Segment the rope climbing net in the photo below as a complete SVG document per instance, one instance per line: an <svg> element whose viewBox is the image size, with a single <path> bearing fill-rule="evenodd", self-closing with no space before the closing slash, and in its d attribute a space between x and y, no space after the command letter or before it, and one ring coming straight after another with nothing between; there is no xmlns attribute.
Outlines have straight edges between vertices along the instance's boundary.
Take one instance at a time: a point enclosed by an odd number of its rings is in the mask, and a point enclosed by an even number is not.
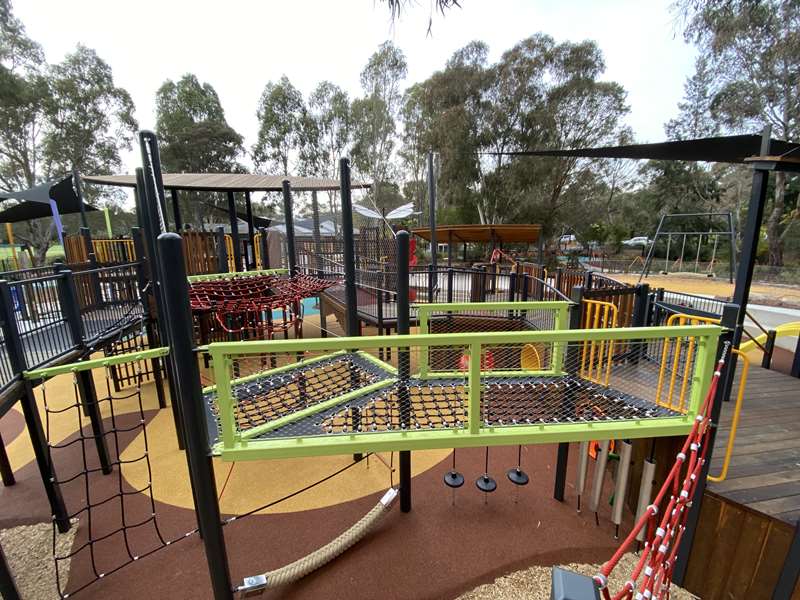
<svg viewBox="0 0 800 600"><path fill-rule="evenodd" d="M604 600L617 600L668 599L676 557L685 528L689 512L706 459L711 428L711 410L729 345L725 344L703 404L679 453L660 490L611 559L604 564L594 580L601 590ZM613 596L607 585L609 576L631 545L643 531L645 534L645 543L637 564L626 583Z"/></svg>
<svg viewBox="0 0 800 600"><path fill-rule="evenodd" d="M271 339L277 334L286 334L292 330L299 334L303 318L302 299L315 296L335 283L307 275L300 274L291 277L272 275L237 276L197 281L190 284L190 303L197 322L200 342L205 343L213 339L229 339L231 335L253 339Z"/></svg>
<svg viewBox="0 0 800 600"><path fill-rule="evenodd" d="M68 520L80 522L81 532L78 541L68 553L59 555L56 551L56 522L53 528L53 549L58 595L67 598L126 566L184 537L171 540L164 537L157 521L152 486L152 474L141 384L143 377L142 360L166 354L166 347L152 350L28 372L25 377L32 380L42 379L41 394L48 459L51 465L62 465L54 474L53 482L70 508ZM135 387L116 392L111 368L124 360L134 371ZM65 396L53 376L72 376L72 393ZM75 433L64 438L62 433L72 422L76 423ZM145 484L137 488L128 484L132 480L144 480ZM103 371L100 378L94 377L92 368ZM67 569L71 572L68 587L64 574ZM144 473L144 477L128 477L135 472ZM64 465L76 465L70 472ZM95 388L95 379L101 384Z"/></svg>

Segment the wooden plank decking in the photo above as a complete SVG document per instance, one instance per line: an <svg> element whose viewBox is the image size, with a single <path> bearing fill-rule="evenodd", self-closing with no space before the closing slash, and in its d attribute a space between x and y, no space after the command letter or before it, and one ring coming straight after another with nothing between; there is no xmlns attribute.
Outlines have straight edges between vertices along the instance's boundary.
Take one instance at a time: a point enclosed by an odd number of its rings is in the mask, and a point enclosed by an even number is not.
<svg viewBox="0 0 800 600"><path fill-rule="evenodd" d="M793 525L800 516L800 379L751 364L739 425L727 478L719 483L709 482L708 491L724 499ZM730 401L724 405L710 472L713 476L720 473L728 439L741 369L739 364L736 384Z"/></svg>

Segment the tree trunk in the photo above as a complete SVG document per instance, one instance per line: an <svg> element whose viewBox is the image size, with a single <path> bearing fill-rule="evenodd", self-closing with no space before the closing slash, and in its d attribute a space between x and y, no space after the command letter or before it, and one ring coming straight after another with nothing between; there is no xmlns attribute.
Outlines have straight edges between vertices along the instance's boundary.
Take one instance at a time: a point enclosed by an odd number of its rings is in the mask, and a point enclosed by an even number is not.
<svg viewBox="0 0 800 600"><path fill-rule="evenodd" d="M767 222L767 234L769 253L769 262L770 266L783 266L783 242L780 229L785 207L786 174L782 172L776 173L774 198L772 211Z"/></svg>

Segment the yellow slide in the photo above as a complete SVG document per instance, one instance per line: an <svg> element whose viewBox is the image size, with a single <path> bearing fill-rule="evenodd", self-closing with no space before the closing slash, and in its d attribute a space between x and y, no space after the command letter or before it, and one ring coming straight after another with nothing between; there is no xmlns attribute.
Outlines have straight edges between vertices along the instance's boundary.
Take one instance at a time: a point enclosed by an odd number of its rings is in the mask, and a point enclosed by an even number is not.
<svg viewBox="0 0 800 600"><path fill-rule="evenodd" d="M781 324L775 329L776 333L776 338L791 336L796 336L800 335L800 321ZM740 345L739 350L744 353L747 353L758 348L759 343L762 347L766 342L767 337L765 333L753 340L749 340L741 344Z"/></svg>

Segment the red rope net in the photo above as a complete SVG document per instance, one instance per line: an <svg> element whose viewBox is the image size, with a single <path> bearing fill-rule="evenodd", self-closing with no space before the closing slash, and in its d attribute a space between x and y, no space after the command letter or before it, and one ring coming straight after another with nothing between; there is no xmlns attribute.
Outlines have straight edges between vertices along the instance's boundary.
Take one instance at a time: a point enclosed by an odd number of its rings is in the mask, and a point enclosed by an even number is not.
<svg viewBox="0 0 800 600"><path fill-rule="evenodd" d="M302 323L302 299L315 296L335 283L305 275L297 275L290 277L261 275L195 282L190 285L190 302L192 311L196 316L211 315L217 326L226 333L264 333L269 340L277 331L285 331ZM274 319L272 311L279 311L279 316Z"/></svg>
<svg viewBox="0 0 800 600"><path fill-rule="evenodd" d="M712 406L725 360L727 345L718 363L702 407L668 475L654 500L647 508L610 560L603 565L593 581L601 588L604 600L640 600L644 599L667 600L670 596L670 588L675 560L685 528L689 511L706 458L709 445ZM613 595L607 586L608 577L639 534L644 528L646 532L645 543L638 562L633 572L622 588Z"/></svg>

